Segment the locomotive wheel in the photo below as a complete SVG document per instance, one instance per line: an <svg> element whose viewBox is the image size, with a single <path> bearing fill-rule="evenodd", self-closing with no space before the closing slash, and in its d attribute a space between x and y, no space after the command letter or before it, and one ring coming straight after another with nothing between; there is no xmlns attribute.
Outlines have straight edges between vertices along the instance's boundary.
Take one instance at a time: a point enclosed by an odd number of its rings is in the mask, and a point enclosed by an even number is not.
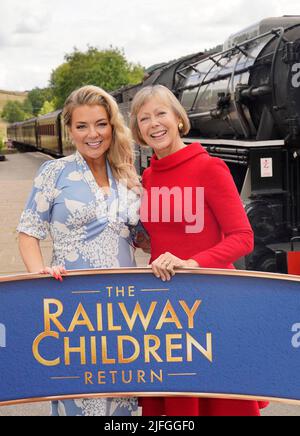
<svg viewBox="0 0 300 436"><path fill-rule="evenodd" d="M266 272L277 273L277 268L276 257L275 252L267 247L263 246L259 246L255 248L253 253L246 257L246 269L254 271Z"/></svg>
<svg viewBox="0 0 300 436"><path fill-rule="evenodd" d="M255 201L246 206L246 212L251 225L254 232L255 238L256 243L264 245L272 242L272 241L276 235L276 226L272 212L270 208L266 202L262 201Z"/></svg>

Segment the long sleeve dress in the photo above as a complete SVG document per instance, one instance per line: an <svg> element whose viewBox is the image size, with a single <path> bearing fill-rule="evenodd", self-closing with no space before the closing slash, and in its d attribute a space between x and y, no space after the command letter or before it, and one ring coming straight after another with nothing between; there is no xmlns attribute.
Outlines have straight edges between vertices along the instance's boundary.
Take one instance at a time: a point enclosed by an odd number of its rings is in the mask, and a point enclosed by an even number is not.
<svg viewBox="0 0 300 436"><path fill-rule="evenodd" d="M109 162L106 162L111 194L106 195L98 185L84 158L78 152L71 156L43 164L34 182L34 186L18 226L18 231L41 240L46 239L49 233L53 242L53 254L52 265L63 265L67 270L130 267L136 267L129 228L136 225L139 220L140 198L114 179ZM52 409L53 415L79 415L128 416L137 414L138 407L137 400L133 399L87 399L53 402Z"/></svg>
<svg viewBox="0 0 300 436"><path fill-rule="evenodd" d="M240 200L239 195L229 170L225 163L217 158L212 158L200 144L194 143L175 153L159 160L155 155L152 159L151 166L143 174L143 184L145 191L141 208L141 220L151 239L151 262L164 253L169 252L184 260L195 259L202 268L211 268L230 269L234 268L233 262L253 251L253 233ZM139 402L143 408L143 415L193 416L206 415L214 416L229 415L259 415L259 406L266 406L255 401L243 401L218 399L174 398L144 398ZM159 198L158 189L163 194L165 187L173 194L168 197L163 195ZM200 188L204 188L204 210L201 202L202 196ZM198 215L202 213L202 226ZM196 222L191 221L194 215Z"/></svg>

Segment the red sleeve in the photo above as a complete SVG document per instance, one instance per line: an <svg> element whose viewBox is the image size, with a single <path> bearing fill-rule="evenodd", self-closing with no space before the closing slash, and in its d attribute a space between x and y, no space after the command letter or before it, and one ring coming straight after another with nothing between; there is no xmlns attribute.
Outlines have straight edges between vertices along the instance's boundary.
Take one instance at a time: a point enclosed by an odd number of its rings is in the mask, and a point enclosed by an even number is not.
<svg viewBox="0 0 300 436"><path fill-rule="evenodd" d="M252 229L244 209L232 176L227 166L221 159L215 158L211 158L206 169L206 175L208 182L205 188L205 201L211 209L215 216L223 233L224 237L222 241L213 247L192 257L198 263L200 267L207 268L225 268L240 258L252 252L254 247L254 237Z"/></svg>

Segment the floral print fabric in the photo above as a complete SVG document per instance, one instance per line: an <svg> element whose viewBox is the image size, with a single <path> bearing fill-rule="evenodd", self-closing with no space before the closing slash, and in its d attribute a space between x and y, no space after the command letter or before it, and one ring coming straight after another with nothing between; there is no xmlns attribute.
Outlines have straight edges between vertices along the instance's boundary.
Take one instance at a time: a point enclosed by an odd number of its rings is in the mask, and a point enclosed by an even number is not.
<svg viewBox="0 0 300 436"><path fill-rule="evenodd" d="M46 239L49 233L53 241L53 252L52 265L63 265L67 270L82 269L98 269L136 266L129 227L137 225L139 219L140 197L126 188L124 184L115 180L108 162L107 170L110 186L110 194L106 195L98 185L84 158L79 152L69 157L47 162L42 166L34 182L34 186L18 226L18 231L41 240ZM87 399L52 402L52 415L111 416L125 416L136 415L138 410L137 399Z"/></svg>
<svg viewBox="0 0 300 436"><path fill-rule="evenodd" d="M109 164L107 161L107 170L110 183L110 195L106 196L96 183L93 175L83 157L78 152L70 157L44 163L34 182L34 187L24 211L18 228L19 232L25 233L40 240L46 239L49 233L53 241L53 254L52 265L60 265L70 270L79 269L125 267L135 266L129 227L137 224L139 219L140 198L134 192L130 191L121 183L115 181Z"/></svg>

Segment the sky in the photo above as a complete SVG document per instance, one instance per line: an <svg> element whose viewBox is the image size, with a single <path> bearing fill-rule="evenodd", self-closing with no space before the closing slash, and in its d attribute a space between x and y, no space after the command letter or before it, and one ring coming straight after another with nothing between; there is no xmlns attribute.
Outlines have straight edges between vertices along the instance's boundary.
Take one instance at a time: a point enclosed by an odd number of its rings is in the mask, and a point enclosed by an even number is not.
<svg viewBox="0 0 300 436"><path fill-rule="evenodd" d="M111 46L123 49L126 57L130 62L139 63L146 67L211 48L222 43L232 34L266 17L288 15L300 15L299 0L176 0L19 0L0 0L0 89L19 91L31 90L35 87L47 87L52 71L64 62L64 55L72 52L74 47L84 51L90 46L105 49Z"/></svg>

